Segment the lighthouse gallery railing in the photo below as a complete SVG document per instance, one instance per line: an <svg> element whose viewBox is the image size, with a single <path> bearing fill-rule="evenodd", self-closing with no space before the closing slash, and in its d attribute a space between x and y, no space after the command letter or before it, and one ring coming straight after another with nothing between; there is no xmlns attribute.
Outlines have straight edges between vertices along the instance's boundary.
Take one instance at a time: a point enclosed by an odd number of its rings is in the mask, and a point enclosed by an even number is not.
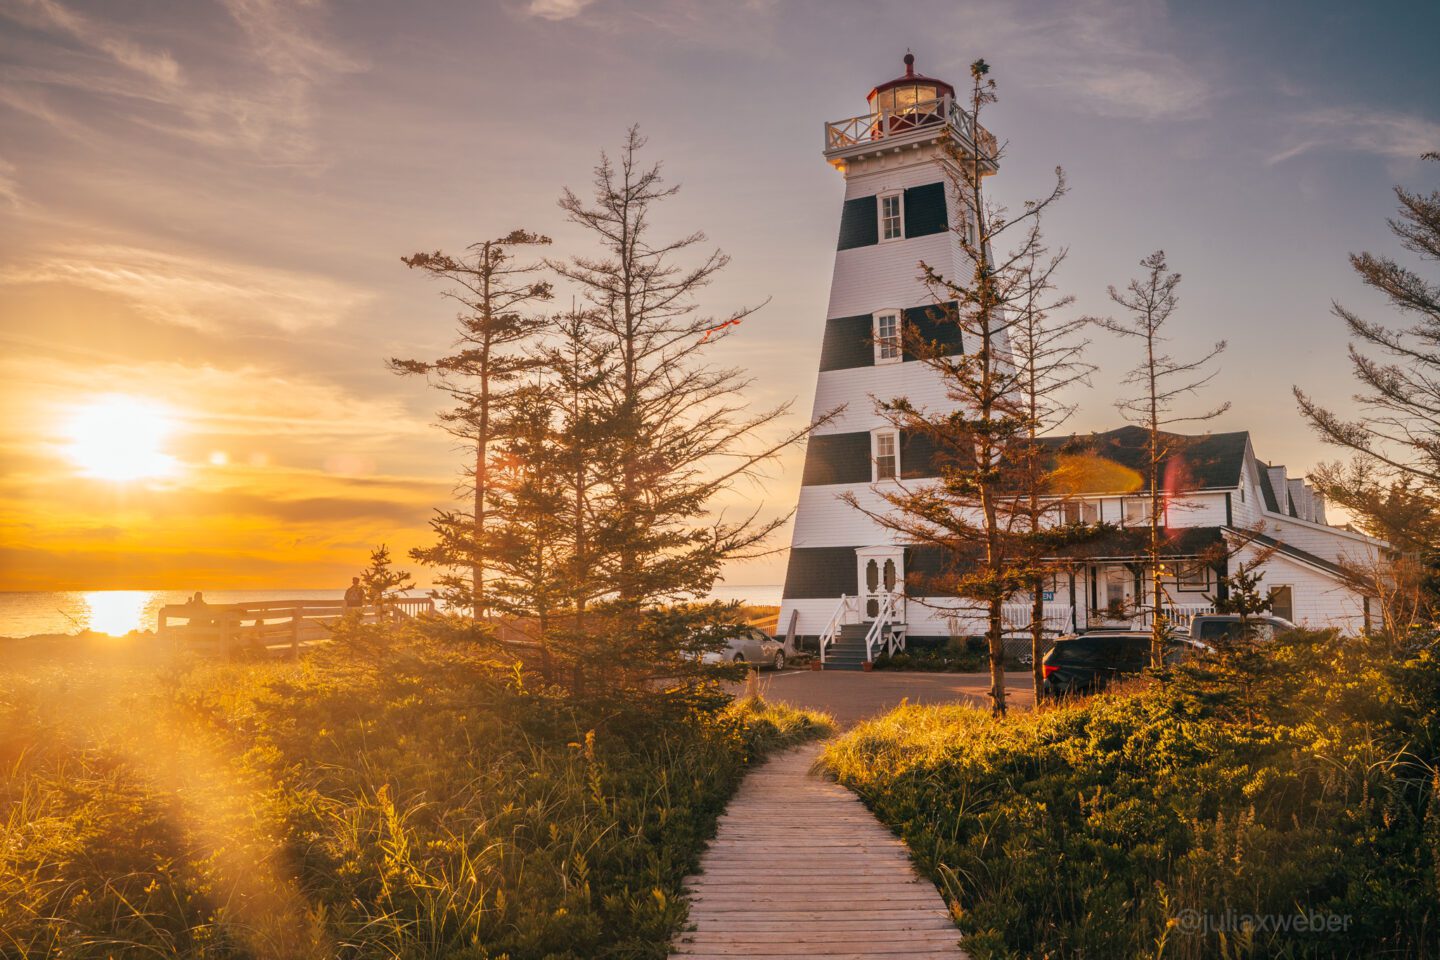
<svg viewBox="0 0 1440 960"><path fill-rule="evenodd" d="M948 96L825 123L825 149L829 151L898 137L940 124L946 124L966 142L977 147L988 157L994 157L998 146L994 136L974 123L969 113L961 108L952 96Z"/></svg>

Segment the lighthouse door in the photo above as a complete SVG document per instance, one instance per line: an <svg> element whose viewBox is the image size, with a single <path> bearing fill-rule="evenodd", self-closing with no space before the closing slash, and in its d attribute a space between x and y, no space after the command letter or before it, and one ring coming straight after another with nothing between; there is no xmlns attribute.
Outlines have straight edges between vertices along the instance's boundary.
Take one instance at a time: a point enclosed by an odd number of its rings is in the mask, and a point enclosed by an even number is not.
<svg viewBox="0 0 1440 960"><path fill-rule="evenodd" d="M879 614L887 593L896 595L897 616L904 592L903 547L873 547L857 549L858 577L863 620L874 620Z"/></svg>

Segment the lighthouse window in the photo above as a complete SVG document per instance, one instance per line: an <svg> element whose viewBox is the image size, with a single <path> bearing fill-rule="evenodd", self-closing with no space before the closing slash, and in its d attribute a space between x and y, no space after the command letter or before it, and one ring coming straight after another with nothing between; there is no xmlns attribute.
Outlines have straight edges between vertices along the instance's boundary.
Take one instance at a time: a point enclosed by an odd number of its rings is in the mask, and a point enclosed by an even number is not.
<svg viewBox="0 0 1440 960"><path fill-rule="evenodd" d="M898 475L898 449L897 436L894 431L874 433L874 446L875 480L895 479Z"/></svg>
<svg viewBox="0 0 1440 960"><path fill-rule="evenodd" d="M873 335L875 353L874 358L876 363L898 362L902 356L900 336L900 322L899 313L894 311L875 313Z"/></svg>
<svg viewBox="0 0 1440 960"><path fill-rule="evenodd" d="M880 209L880 240L895 240L903 237L903 214L902 197L899 193L879 197Z"/></svg>

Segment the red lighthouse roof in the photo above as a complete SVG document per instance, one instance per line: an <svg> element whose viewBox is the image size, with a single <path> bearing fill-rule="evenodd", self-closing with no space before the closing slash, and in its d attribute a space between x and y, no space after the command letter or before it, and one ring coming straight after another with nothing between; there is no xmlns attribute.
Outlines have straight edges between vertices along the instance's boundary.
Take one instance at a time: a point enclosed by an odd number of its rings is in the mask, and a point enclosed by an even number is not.
<svg viewBox="0 0 1440 960"><path fill-rule="evenodd" d="M952 85L944 81L918 74L914 70L914 55L908 51L904 57L905 75L878 85L866 96L873 111L885 110L889 112L904 110L914 104L947 96L954 97L955 91Z"/></svg>

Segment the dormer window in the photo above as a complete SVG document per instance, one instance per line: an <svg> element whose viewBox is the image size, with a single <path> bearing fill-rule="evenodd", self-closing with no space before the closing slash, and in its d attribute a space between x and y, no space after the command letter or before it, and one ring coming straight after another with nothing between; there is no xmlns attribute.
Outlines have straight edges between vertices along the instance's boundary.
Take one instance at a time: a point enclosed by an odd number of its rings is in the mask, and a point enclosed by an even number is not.
<svg viewBox="0 0 1440 960"><path fill-rule="evenodd" d="M872 434L872 452L874 467L874 480L878 481L899 478L898 433L894 430L881 430Z"/></svg>
<svg viewBox="0 0 1440 960"><path fill-rule="evenodd" d="M874 361L877 365L898 362L902 359L900 311L892 309L887 309L873 314L873 327Z"/></svg>
<svg viewBox="0 0 1440 960"><path fill-rule="evenodd" d="M880 238L881 242L903 239L903 211L902 194L896 193L878 196Z"/></svg>

